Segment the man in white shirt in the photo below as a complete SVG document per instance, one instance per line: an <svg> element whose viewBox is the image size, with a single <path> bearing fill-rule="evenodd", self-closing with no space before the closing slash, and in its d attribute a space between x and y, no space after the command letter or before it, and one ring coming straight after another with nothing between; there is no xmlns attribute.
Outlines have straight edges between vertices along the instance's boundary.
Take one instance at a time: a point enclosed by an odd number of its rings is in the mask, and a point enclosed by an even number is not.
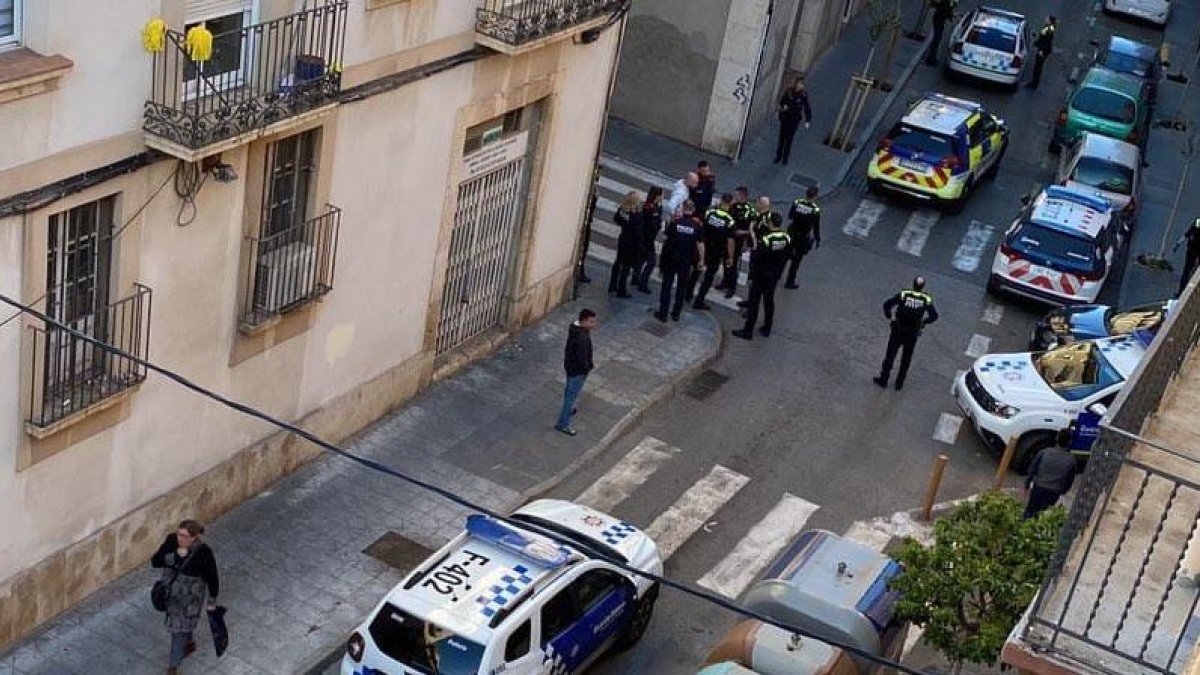
<svg viewBox="0 0 1200 675"><path fill-rule="evenodd" d="M690 172L683 178L673 182L670 195L664 203L664 226L668 224L678 216L683 203L689 198L690 190L699 184L699 175L695 172Z"/></svg>

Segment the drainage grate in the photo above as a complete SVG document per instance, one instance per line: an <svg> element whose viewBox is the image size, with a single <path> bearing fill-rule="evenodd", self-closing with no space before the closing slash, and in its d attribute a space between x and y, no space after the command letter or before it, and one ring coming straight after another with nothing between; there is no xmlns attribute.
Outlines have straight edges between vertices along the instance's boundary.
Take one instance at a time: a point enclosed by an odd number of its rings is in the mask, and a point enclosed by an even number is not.
<svg viewBox="0 0 1200 675"><path fill-rule="evenodd" d="M433 551L392 531L388 531L382 536L362 551L405 574L411 571L431 555Z"/></svg>
<svg viewBox="0 0 1200 675"><path fill-rule="evenodd" d="M725 383L729 380L729 377L710 369L704 371L692 379L688 384L685 390L686 395L697 400L705 400L714 393Z"/></svg>
<svg viewBox="0 0 1200 675"><path fill-rule="evenodd" d="M788 180L791 184L802 188L806 188L810 186L819 185L819 180L815 178L798 173L793 173Z"/></svg>
<svg viewBox="0 0 1200 675"><path fill-rule="evenodd" d="M668 324L654 320L647 320L642 323L640 327L642 330L658 337L666 337L672 330Z"/></svg>

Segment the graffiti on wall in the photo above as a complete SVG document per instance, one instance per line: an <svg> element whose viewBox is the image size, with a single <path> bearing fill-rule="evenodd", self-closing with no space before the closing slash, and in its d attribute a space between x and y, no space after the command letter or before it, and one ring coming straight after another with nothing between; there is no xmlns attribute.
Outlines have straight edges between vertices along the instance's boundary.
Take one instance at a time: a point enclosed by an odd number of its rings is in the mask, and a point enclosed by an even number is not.
<svg viewBox="0 0 1200 675"><path fill-rule="evenodd" d="M750 98L750 89L752 81L748 72L737 79L732 93L733 97L743 105L748 105Z"/></svg>

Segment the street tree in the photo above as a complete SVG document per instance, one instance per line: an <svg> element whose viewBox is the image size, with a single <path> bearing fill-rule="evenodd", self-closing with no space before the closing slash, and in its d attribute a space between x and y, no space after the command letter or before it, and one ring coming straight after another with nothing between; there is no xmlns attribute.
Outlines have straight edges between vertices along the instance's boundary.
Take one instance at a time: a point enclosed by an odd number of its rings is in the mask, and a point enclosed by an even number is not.
<svg viewBox="0 0 1200 675"><path fill-rule="evenodd" d="M956 672L966 663L995 665L1007 636L1036 594L1055 547L1066 510L1057 506L1032 519L1022 520L1023 504L1006 493L988 492L976 500L962 504L953 513L935 522L933 543L927 547L908 538L893 556L905 569L890 585L902 595L895 610L898 617L924 626L924 640L939 651L954 665Z"/></svg>

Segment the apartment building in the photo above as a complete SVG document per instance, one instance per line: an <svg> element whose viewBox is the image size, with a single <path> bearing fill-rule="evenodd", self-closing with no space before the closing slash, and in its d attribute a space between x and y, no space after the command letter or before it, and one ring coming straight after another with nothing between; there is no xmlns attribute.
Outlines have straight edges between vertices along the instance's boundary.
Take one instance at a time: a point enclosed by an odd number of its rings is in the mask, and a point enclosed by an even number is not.
<svg viewBox="0 0 1200 675"><path fill-rule="evenodd" d="M316 455L314 448L211 403L80 336L107 343L337 442L568 297L626 2L613 0L0 0L0 294L35 307L42 317L0 304L0 618L0 648L148 558L160 532L185 515L208 519L252 496Z"/></svg>

